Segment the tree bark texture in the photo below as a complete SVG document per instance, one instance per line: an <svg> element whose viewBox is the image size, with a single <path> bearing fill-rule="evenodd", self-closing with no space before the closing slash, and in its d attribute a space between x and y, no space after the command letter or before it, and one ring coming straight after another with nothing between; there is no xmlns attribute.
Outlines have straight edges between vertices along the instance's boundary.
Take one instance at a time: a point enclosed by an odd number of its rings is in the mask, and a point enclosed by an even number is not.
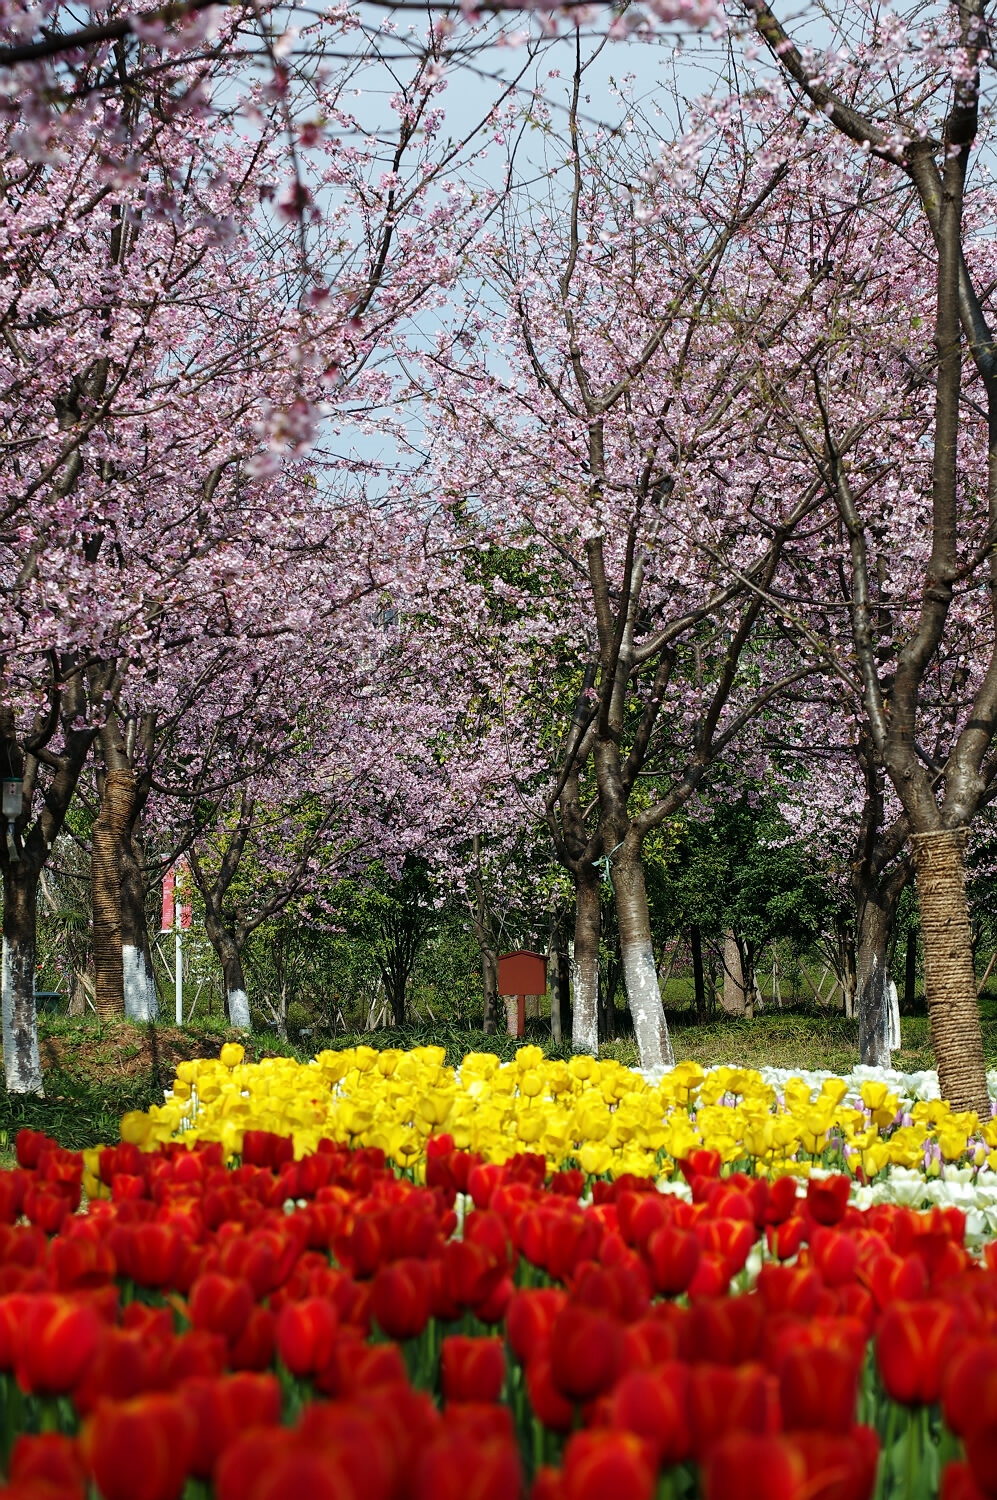
<svg viewBox="0 0 997 1500"><path fill-rule="evenodd" d="M497 1035L499 1016L498 971L498 953L496 947L479 943L481 958L483 995L483 1032L488 1035Z"/></svg>
<svg viewBox="0 0 997 1500"><path fill-rule="evenodd" d="M924 954L925 986L932 1040L938 1066L940 1093L957 1110L976 1110L985 1121L990 1115L965 881L964 855L966 830L939 829L932 832L913 834L912 839Z"/></svg>
<svg viewBox="0 0 997 1500"><path fill-rule="evenodd" d="M576 880L576 909L572 977L573 999L572 1050L576 1053L598 1054L598 1011L600 912L600 884L598 876L593 869L591 876L584 876Z"/></svg>
<svg viewBox="0 0 997 1500"><path fill-rule="evenodd" d="M657 1071L674 1065L674 1059L661 996L651 934L650 918L639 843L634 850L625 847L611 867L624 977L642 1071Z"/></svg>
<svg viewBox="0 0 997 1500"><path fill-rule="evenodd" d="M890 1034L890 1009L888 953L895 904L877 894L868 895L859 911L856 974L856 996L859 1024L859 1050L861 1063L868 1066L886 1068L891 1067Z"/></svg>
<svg viewBox="0 0 997 1500"><path fill-rule="evenodd" d="M6 1086L8 1093L44 1095L37 1031L35 998L37 873L23 862L6 866L3 879L2 1022Z"/></svg>

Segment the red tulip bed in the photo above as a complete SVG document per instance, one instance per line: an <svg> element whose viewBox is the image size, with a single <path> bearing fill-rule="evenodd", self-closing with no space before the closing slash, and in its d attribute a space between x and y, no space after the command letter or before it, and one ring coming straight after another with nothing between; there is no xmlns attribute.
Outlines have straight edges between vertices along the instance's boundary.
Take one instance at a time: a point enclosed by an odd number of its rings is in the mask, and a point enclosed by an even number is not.
<svg viewBox="0 0 997 1500"><path fill-rule="evenodd" d="M919 1214L897 1206L849 1207L849 1179L721 1177L719 1155L701 1150L683 1164L693 1201L657 1191L650 1179L585 1180L579 1170L546 1175L542 1156L486 1165L442 1137L430 1142L424 1186L394 1172L379 1152L328 1143L296 1163L288 1138L247 1130L239 1167L226 1168L219 1145L167 1145L147 1154L126 1143L100 1152L99 1173L111 1196L78 1213L83 1160L39 1133L19 1133L17 1169L0 1173L0 1452L9 1500L162 1500L214 1496L221 1500L601 1500L861 1500L941 1494L948 1500L997 1497L997 1253L976 1260L964 1246L964 1216L954 1207Z"/></svg>

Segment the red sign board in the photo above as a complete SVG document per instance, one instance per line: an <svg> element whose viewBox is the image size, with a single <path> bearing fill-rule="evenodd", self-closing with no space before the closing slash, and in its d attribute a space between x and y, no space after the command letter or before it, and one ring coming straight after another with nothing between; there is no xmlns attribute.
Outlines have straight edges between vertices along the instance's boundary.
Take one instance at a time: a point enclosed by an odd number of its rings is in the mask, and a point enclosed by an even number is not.
<svg viewBox="0 0 997 1500"><path fill-rule="evenodd" d="M547 993L546 956L532 951L520 950L498 957L498 989L501 996L541 996Z"/></svg>

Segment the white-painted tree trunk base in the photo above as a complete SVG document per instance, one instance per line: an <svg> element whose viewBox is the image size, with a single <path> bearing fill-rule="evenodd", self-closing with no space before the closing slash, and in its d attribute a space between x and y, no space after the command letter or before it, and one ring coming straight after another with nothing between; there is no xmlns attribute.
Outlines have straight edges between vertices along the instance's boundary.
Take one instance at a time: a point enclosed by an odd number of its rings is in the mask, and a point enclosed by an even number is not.
<svg viewBox="0 0 997 1500"><path fill-rule="evenodd" d="M658 1074L675 1064L660 992L652 944L648 940L622 944L622 955L624 978L639 1054L639 1066L643 1073Z"/></svg>
<svg viewBox="0 0 997 1500"><path fill-rule="evenodd" d="M227 994L230 1025L235 1028L247 1030L251 1029L250 1011L247 993L241 989L229 989Z"/></svg>
<svg viewBox="0 0 997 1500"><path fill-rule="evenodd" d="M44 1095L44 1091L33 1000L29 1002L27 997L33 995L34 975L33 952L15 948L5 937L2 946L2 978L0 982L0 998L6 1086L9 1093Z"/></svg>
<svg viewBox="0 0 997 1500"><path fill-rule="evenodd" d="M586 1053L596 1057L598 1053L598 970L592 963L572 960L573 1013L572 1020L572 1050L576 1053Z"/></svg>
<svg viewBox="0 0 997 1500"><path fill-rule="evenodd" d="M143 950L134 945L124 944L122 948L123 978L125 1015L128 1020L141 1023L148 1023L158 1019L159 1009L154 979L147 967Z"/></svg>
<svg viewBox="0 0 997 1500"><path fill-rule="evenodd" d="M888 988L889 1010L889 1046L891 1051L901 1049L900 1013L898 991L895 983L891 978Z"/></svg>

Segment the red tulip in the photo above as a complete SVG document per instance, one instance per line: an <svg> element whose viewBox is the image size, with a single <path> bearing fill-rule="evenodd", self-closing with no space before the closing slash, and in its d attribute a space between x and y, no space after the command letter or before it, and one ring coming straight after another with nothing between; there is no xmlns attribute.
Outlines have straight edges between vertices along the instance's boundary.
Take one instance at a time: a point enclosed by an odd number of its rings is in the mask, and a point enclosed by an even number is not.
<svg viewBox="0 0 997 1500"><path fill-rule="evenodd" d="M885 1388L893 1400L910 1405L933 1404L939 1399L946 1349L959 1327L956 1312L943 1302L927 1301L892 1304L883 1314L876 1342L876 1357Z"/></svg>
<svg viewBox="0 0 997 1500"><path fill-rule="evenodd" d="M622 1368L627 1371L648 1369L675 1359L679 1353L679 1336L676 1328L657 1317L647 1317L627 1327L624 1331L624 1355Z"/></svg>
<svg viewBox="0 0 997 1500"><path fill-rule="evenodd" d="M262 1371L267 1369L273 1361L275 1342L275 1318L267 1307L254 1306L246 1326L238 1340L229 1347L228 1364L233 1371Z"/></svg>
<svg viewBox="0 0 997 1500"><path fill-rule="evenodd" d="M529 1500L564 1500L563 1484L561 1471L548 1465L542 1465L536 1470L529 1493Z"/></svg>
<svg viewBox="0 0 997 1500"><path fill-rule="evenodd" d="M779 1261L789 1260L797 1255L807 1235L807 1225L805 1220L797 1215L780 1222L766 1227L766 1239L769 1250Z"/></svg>
<svg viewBox="0 0 997 1500"><path fill-rule="evenodd" d="M800 1344L788 1349L781 1359L779 1369L779 1385L783 1422L785 1429L821 1429L836 1433L848 1433L854 1426L861 1361L849 1349L831 1344Z"/></svg>
<svg viewBox="0 0 997 1500"><path fill-rule="evenodd" d="M48 1235L55 1235L61 1232L67 1219L71 1217L74 1207L69 1198L60 1192L45 1186L30 1185L27 1189L24 1200L24 1212L31 1223Z"/></svg>
<svg viewBox="0 0 997 1500"><path fill-rule="evenodd" d="M223 1377L196 1377L182 1383L176 1394L195 1419L195 1434L188 1466L194 1477L209 1479L220 1454L245 1432L278 1425L281 1419L282 1399L279 1383L274 1375L242 1373Z"/></svg>
<svg viewBox="0 0 997 1500"><path fill-rule="evenodd" d="M287 1303L281 1308L276 1325L276 1343L279 1356L286 1368L295 1376L314 1375L327 1366L331 1359L338 1332L339 1320L333 1303L326 1299L311 1297L299 1302Z"/></svg>
<svg viewBox="0 0 997 1500"><path fill-rule="evenodd" d="M26 1310L18 1342L16 1365L17 1380L23 1390L42 1395L67 1394L78 1382L96 1353L102 1332L100 1318L90 1305L60 1295L34 1297Z"/></svg>
<svg viewBox="0 0 997 1500"><path fill-rule="evenodd" d="M506 1315L506 1335L513 1351L521 1362L529 1362L541 1351L546 1352L549 1348L551 1334L556 1318L568 1301L566 1295L561 1289L545 1288L518 1292L510 1300Z"/></svg>
<svg viewBox="0 0 997 1500"><path fill-rule="evenodd" d="M731 1274L727 1260L723 1254L710 1252L701 1254L694 1276L688 1287L688 1294L692 1300L698 1300L721 1297L725 1295L728 1290Z"/></svg>
<svg viewBox="0 0 997 1500"><path fill-rule="evenodd" d="M766 1263L761 1267L756 1288L768 1314L785 1313L805 1317L812 1315L816 1310L822 1290L820 1279L815 1272L803 1266L791 1267Z"/></svg>
<svg viewBox="0 0 997 1500"><path fill-rule="evenodd" d="M667 1225L652 1232L647 1241L646 1256L655 1290L666 1296L676 1296L686 1291L694 1277L701 1255L700 1243L695 1233Z"/></svg>
<svg viewBox="0 0 997 1500"><path fill-rule="evenodd" d="M566 1445L562 1467L564 1500L605 1500L610 1495L616 1500L652 1500L655 1490L655 1471L653 1451L647 1443L632 1432L599 1430L575 1432Z"/></svg>
<svg viewBox="0 0 997 1500"><path fill-rule="evenodd" d="M975 1427L965 1441L966 1458L976 1484L990 1497L997 1496L997 1425L992 1425Z"/></svg>
<svg viewBox="0 0 997 1500"><path fill-rule="evenodd" d="M553 1378L550 1361L546 1354L532 1359L526 1368L526 1387L533 1413L542 1425L553 1431L564 1433L570 1432L574 1423L575 1407L558 1389Z"/></svg>
<svg viewBox="0 0 997 1500"><path fill-rule="evenodd" d="M806 1200L807 1209L811 1216L818 1224L826 1226L837 1224L844 1216L847 1209L851 1186L851 1180L846 1176L838 1174L821 1179L811 1177L808 1181Z"/></svg>
<svg viewBox="0 0 997 1500"><path fill-rule="evenodd" d="M758 1364L748 1364L735 1368L704 1364L693 1366L690 1373L689 1404L693 1453L701 1458L723 1435L738 1431L762 1434L768 1430L771 1404L765 1371Z"/></svg>
<svg viewBox="0 0 997 1500"><path fill-rule="evenodd" d="M230 1344L238 1340L246 1327L255 1304L252 1288L247 1280L228 1277L217 1272L210 1272L197 1278L191 1287L188 1297L188 1307L192 1326L219 1334Z"/></svg>
<svg viewBox="0 0 997 1500"><path fill-rule="evenodd" d="M943 1374L941 1391L942 1409L946 1423L953 1432L964 1438L980 1427L997 1424L997 1362L993 1340L981 1338L967 1341L956 1349Z"/></svg>
<svg viewBox="0 0 997 1500"><path fill-rule="evenodd" d="M989 1500L989 1496L978 1486L968 1463L950 1462L943 1470L940 1489L940 1500Z"/></svg>
<svg viewBox="0 0 997 1500"><path fill-rule="evenodd" d="M51 1433L36 1436L20 1435L16 1438L10 1457L8 1477L13 1484L48 1486L58 1492L59 1500L83 1499L86 1488L86 1476L83 1462L76 1440L60 1434Z"/></svg>
<svg viewBox="0 0 997 1500"><path fill-rule="evenodd" d="M411 1493L413 1500L517 1500L522 1491L522 1475L518 1451L511 1443L494 1440L478 1443L463 1433L447 1433L426 1446L417 1457Z"/></svg>
<svg viewBox="0 0 997 1500"><path fill-rule="evenodd" d="M446 1402L495 1402L499 1400L506 1373L504 1345L498 1338L482 1338L454 1335L443 1338L440 1364L443 1394Z"/></svg>
<svg viewBox="0 0 997 1500"><path fill-rule="evenodd" d="M633 1433L649 1443L661 1467L685 1460L691 1452L691 1434L689 1404L689 1367L682 1363L674 1361L651 1370L630 1371L618 1382L606 1399L604 1413L607 1425L613 1428Z"/></svg>
<svg viewBox="0 0 997 1500"><path fill-rule="evenodd" d="M739 1365L757 1358L762 1335L765 1305L756 1297L738 1296L700 1302L691 1309L689 1316L689 1343L697 1362L717 1364Z"/></svg>
<svg viewBox="0 0 997 1500"><path fill-rule="evenodd" d="M747 1220L722 1217L700 1221L694 1229L703 1251L722 1256L727 1266L728 1277L734 1276L744 1267L756 1237L755 1225Z"/></svg>
<svg viewBox="0 0 997 1500"><path fill-rule="evenodd" d="M20 1215L29 1181L27 1173L19 1168L0 1171L0 1223L13 1224Z"/></svg>
<svg viewBox="0 0 997 1500"><path fill-rule="evenodd" d="M833 1287L843 1286L854 1280L859 1258L858 1246L853 1236L845 1232L824 1228L817 1228L811 1238L811 1246L814 1262L826 1285Z"/></svg>
<svg viewBox="0 0 997 1500"><path fill-rule="evenodd" d="M84 1429L81 1441L83 1453L103 1500L178 1500L186 1480L196 1432L195 1418L176 1397L151 1393L126 1402L100 1404Z"/></svg>
<svg viewBox="0 0 997 1500"><path fill-rule="evenodd" d="M154 1353L143 1337L126 1329L110 1328L103 1330L95 1353L73 1391L73 1401L79 1413L85 1415L92 1411L100 1399L123 1400L141 1393L153 1384L156 1364Z"/></svg>
<svg viewBox="0 0 997 1500"><path fill-rule="evenodd" d="M448 1433L459 1432L470 1437L476 1442L499 1440L515 1445L517 1437L513 1413L509 1406L492 1401L488 1402L450 1402L443 1414L443 1429Z"/></svg>
<svg viewBox="0 0 997 1500"><path fill-rule="evenodd" d="M26 1128L17 1131L15 1139L15 1154L20 1167L31 1169L37 1168L42 1153L46 1148L56 1144L43 1133Z"/></svg>
<svg viewBox="0 0 997 1500"><path fill-rule="evenodd" d="M739 1432L720 1438L709 1450L701 1469L704 1500L800 1500L805 1493L806 1465L802 1455L789 1440L776 1436L765 1436Z"/></svg>
<svg viewBox="0 0 997 1500"><path fill-rule="evenodd" d="M372 1306L375 1319L382 1330L388 1337L403 1340L418 1336L426 1326L430 1316L431 1276L426 1262L407 1258L382 1267L374 1279L372 1291Z"/></svg>
<svg viewBox="0 0 997 1500"><path fill-rule="evenodd" d="M807 1477L805 1494L827 1500L870 1500L876 1483L880 1439L872 1428L857 1425L847 1433L838 1434L825 1431L795 1432L787 1439L804 1460Z"/></svg>
<svg viewBox="0 0 997 1500"><path fill-rule="evenodd" d="M798 1195L797 1178L788 1175L777 1179L769 1185L769 1190L764 1217L766 1224L775 1225L786 1220L795 1213Z"/></svg>
<svg viewBox="0 0 997 1500"><path fill-rule="evenodd" d="M623 1342L621 1326L614 1319L569 1301L558 1316L551 1332L551 1369L554 1382L560 1392L571 1401L584 1402L609 1389L619 1374L622 1362Z"/></svg>

